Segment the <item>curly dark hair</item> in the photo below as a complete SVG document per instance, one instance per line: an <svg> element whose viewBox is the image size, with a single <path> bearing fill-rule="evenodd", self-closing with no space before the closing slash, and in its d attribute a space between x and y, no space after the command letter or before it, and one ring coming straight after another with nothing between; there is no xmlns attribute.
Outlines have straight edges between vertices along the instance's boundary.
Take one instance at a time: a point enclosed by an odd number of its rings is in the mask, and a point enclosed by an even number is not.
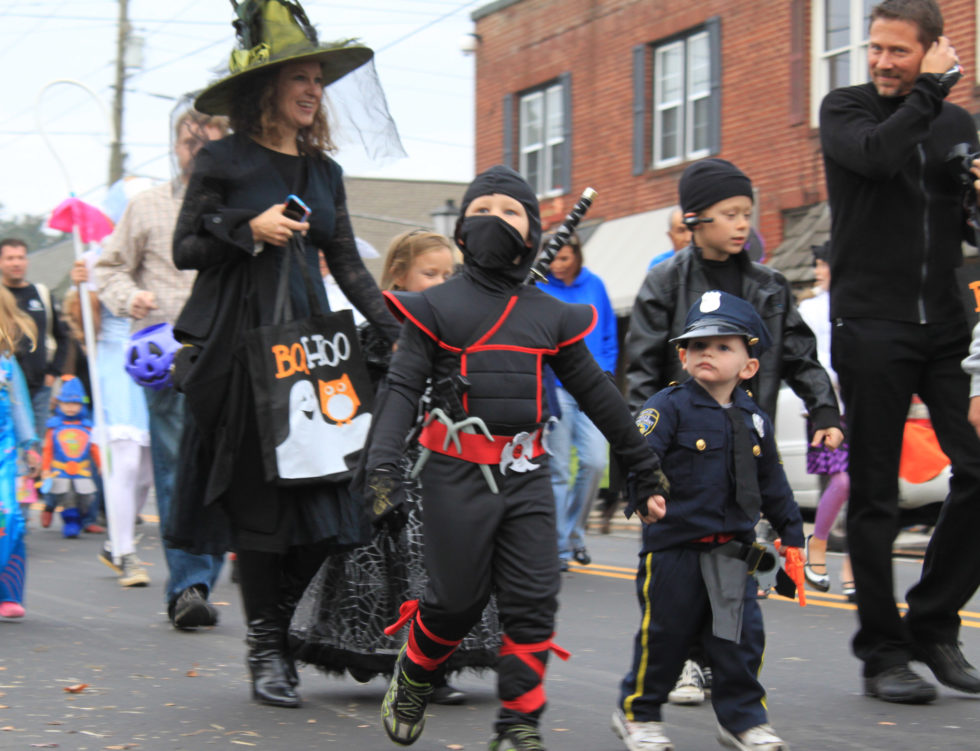
<svg viewBox="0 0 980 751"><path fill-rule="evenodd" d="M278 113L276 109L277 84L282 65L278 65L267 70L263 70L245 78L239 85L236 94L231 98L230 121L233 131L277 143L282 139L277 123ZM325 107L321 104L310 127L301 129L297 134L297 148L300 154L310 156L321 156L326 152L334 152L336 148L330 136Z"/></svg>

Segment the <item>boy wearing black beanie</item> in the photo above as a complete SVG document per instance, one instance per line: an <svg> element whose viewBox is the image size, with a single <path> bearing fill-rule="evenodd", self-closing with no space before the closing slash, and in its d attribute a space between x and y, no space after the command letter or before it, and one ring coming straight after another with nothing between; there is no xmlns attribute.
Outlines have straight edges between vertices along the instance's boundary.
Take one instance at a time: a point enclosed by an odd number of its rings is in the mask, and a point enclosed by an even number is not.
<svg viewBox="0 0 980 751"><path fill-rule="evenodd" d="M679 180L679 199L686 223L694 229L691 245L649 271L634 304L627 341L628 363L627 377L629 406L635 412L647 398L672 382L687 380L677 354L668 341L682 333L687 310L705 292L716 288L751 302L773 336L773 346L761 359L759 373L747 385L764 411L774 419L780 381L784 379L804 402L817 430L812 438L818 443L829 437L840 441L838 406L831 381L817 360L815 337L799 315L789 283L780 272L750 260L743 248L749 236L753 199L752 182L737 166L723 159L709 158L690 165Z"/></svg>
<svg viewBox="0 0 980 751"><path fill-rule="evenodd" d="M663 516L665 492L657 458L641 437L618 390L594 360L583 340L596 322L593 306L567 304L523 282L534 260L541 234L538 203L531 188L515 170L498 165L478 175L465 193L454 237L465 257L462 273L421 293L385 292L392 313L403 320L401 335L380 395L366 459L366 498L378 523L397 517L402 499L399 462L428 381L433 384L433 398L417 441L423 448L421 476L427 586L422 598L401 604L401 618L387 630L391 634L408 624L408 635L382 706L382 722L391 741L408 746L420 737L433 682L445 671L446 661L480 616L493 589L496 594L503 638L497 666L500 709L489 751L539 751L544 748L537 725L546 703L543 681L549 652L569 656L552 642L560 581L552 489L541 429L550 418L540 378L547 363L609 441L631 479L637 499L649 499L652 518Z"/></svg>

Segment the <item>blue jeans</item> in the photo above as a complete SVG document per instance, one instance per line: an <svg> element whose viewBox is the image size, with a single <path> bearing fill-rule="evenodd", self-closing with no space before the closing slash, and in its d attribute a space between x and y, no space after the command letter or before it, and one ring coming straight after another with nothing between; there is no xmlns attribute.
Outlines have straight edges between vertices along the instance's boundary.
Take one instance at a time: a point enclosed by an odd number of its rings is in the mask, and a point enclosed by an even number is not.
<svg viewBox="0 0 980 751"><path fill-rule="evenodd" d="M153 470L157 504L162 532L169 514L178 460L178 453L183 427L184 396L171 388L156 391L144 388L148 408ZM183 550L169 547L165 542L163 546L168 569L168 579L165 586L166 600L169 606L189 586L204 585L208 593L212 592L224 559L220 556L192 554Z"/></svg>
<svg viewBox="0 0 980 751"><path fill-rule="evenodd" d="M100 515L105 513L104 492L104 487L101 473L96 472L93 477L96 487L96 492L92 495L92 499L82 520L82 524L83 528L90 524L97 523Z"/></svg>
<svg viewBox="0 0 980 751"><path fill-rule="evenodd" d="M557 388L557 396L563 415L548 436L547 441L552 455L550 461L552 484L556 505L556 521L559 556L566 560L571 558L574 550L585 547L585 523L598 489L599 483L606 466L608 453L605 437L580 408L574 398L564 388ZM570 485L571 451L573 444L577 452L578 466L574 484Z"/></svg>
<svg viewBox="0 0 980 751"><path fill-rule="evenodd" d="M51 387L42 385L31 392L31 396L35 427L38 438L43 441L46 430L46 423L50 415L50 409Z"/></svg>

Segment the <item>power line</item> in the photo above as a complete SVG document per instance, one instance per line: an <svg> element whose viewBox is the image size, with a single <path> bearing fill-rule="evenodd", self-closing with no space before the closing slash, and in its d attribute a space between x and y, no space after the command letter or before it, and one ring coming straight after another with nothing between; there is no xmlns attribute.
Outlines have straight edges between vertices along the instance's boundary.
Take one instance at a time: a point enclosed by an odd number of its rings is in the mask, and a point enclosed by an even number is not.
<svg viewBox="0 0 980 751"><path fill-rule="evenodd" d="M183 53L169 60L151 67L140 70L134 77L154 71L166 66L197 55L214 47L228 43L227 39L221 39L207 44L190 52Z"/></svg>
<svg viewBox="0 0 980 751"><path fill-rule="evenodd" d="M401 66L385 65L385 71L395 71L411 73L415 73L427 76L439 76L468 81L472 80L472 76L463 74L454 73L446 71L426 70L409 67Z"/></svg>
<svg viewBox="0 0 980 751"><path fill-rule="evenodd" d="M188 3L168 19L162 22L159 27L148 32L147 37L153 36L155 34L159 33L162 28L175 21L179 17L183 15L189 8L197 4L197 0L191 0ZM138 21L132 21L132 23L143 23Z"/></svg>
<svg viewBox="0 0 980 751"><path fill-rule="evenodd" d="M90 103L90 100L82 99L61 112L50 121L55 122L87 103ZM8 148L25 136L17 136L9 141L0 145L0 150ZM35 108L33 104L20 114L24 114ZM109 87L103 87L97 92L101 94ZM37 135L37 131L32 131L28 135ZM11 122L9 120L2 123Z"/></svg>
<svg viewBox="0 0 980 751"><path fill-rule="evenodd" d="M131 77L136 78L143 74L160 69L166 66L196 55L220 44L225 44L226 40L222 39L208 44L190 52L184 53L157 65L142 70ZM52 121L57 121L75 110L86 102L82 101L64 110L54 117ZM0 125L6 124L28 113L34 108L33 104L4 121ZM10 141L0 144L0 151L18 142L23 135L18 135ZM143 92L151 96L166 98L166 95ZM95 73L113 63L107 63L92 72ZM100 89L100 93L104 92L109 87L105 86ZM36 135L35 131L24 135Z"/></svg>
<svg viewBox="0 0 980 751"><path fill-rule="evenodd" d="M19 112L0 122L0 126L5 125L29 113L34 109L34 105L32 104ZM89 72L83 75L80 80L83 80L91 76L112 64L111 62L106 62Z"/></svg>
<svg viewBox="0 0 980 751"><path fill-rule="evenodd" d="M399 134L403 141L404 140L419 142L456 148L461 148L472 149L474 144L466 144L443 141L432 139Z"/></svg>
<svg viewBox="0 0 980 751"><path fill-rule="evenodd" d="M57 10L66 4L68 0L61 0L52 13L47 15L37 16L41 20L26 32L20 35L10 44L4 47L0 52L0 60L19 44L29 37L46 22L51 20ZM11 14L5 14L9 17Z"/></svg>
<svg viewBox="0 0 980 751"><path fill-rule="evenodd" d="M446 13L385 45L375 50L376 54L385 51L398 44L408 39L424 30L433 26L454 15L460 11L484 1L485 0L471 0L460 5L453 10Z"/></svg>
<svg viewBox="0 0 980 751"><path fill-rule="evenodd" d="M98 16L76 16L58 15L57 20L85 21L96 22L115 22L114 18ZM10 13L4 14L6 18L45 19L51 21L54 17L54 11L49 14L28 14ZM181 22L189 25L212 26L231 25L226 21L185 20ZM138 24L167 24L175 19L131 19L131 23ZM64 5L67 0L62 0L59 6Z"/></svg>

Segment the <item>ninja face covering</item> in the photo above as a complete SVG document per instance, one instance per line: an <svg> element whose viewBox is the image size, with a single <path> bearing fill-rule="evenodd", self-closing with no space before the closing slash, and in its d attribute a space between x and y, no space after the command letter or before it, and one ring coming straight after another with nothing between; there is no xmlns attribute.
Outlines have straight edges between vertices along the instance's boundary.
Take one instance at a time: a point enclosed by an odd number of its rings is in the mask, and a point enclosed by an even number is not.
<svg viewBox="0 0 980 751"><path fill-rule="evenodd" d="M489 273L504 277L519 284L527 273L526 256L531 255L531 250L526 244L517 229L498 217L486 215L475 215L463 218L457 233L467 263Z"/></svg>
<svg viewBox="0 0 980 751"><path fill-rule="evenodd" d="M477 176L469 186L462 200L461 215L456 225L454 236L463 251L465 265L500 279L519 284L527 274L539 247L541 236L541 224L537 198L529 184L514 169L501 165L496 165ZM515 229L500 219L482 216L464 216L469 204L479 196L502 194L517 200L523 207L528 219L528 236L525 242ZM518 263L514 265L514 259L519 257Z"/></svg>

